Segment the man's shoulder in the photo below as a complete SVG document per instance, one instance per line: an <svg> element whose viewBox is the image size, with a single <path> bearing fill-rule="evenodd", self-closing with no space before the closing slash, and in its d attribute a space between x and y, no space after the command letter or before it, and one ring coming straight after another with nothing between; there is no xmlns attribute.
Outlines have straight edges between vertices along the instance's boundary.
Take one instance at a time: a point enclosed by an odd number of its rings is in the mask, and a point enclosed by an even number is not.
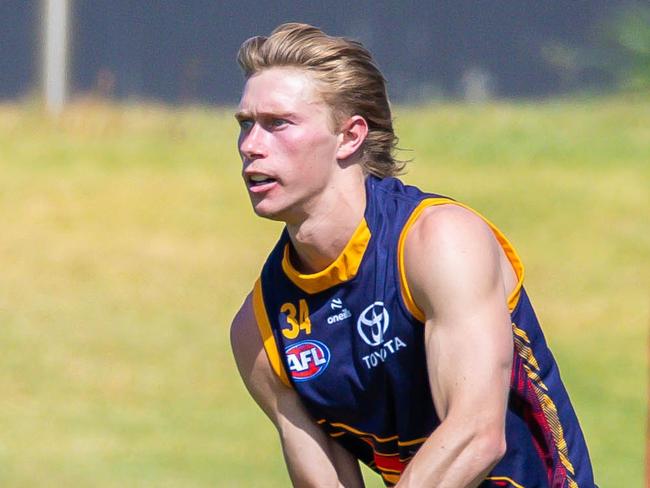
<svg viewBox="0 0 650 488"><path fill-rule="evenodd" d="M430 249L434 247L441 251L452 251L465 249L472 244L485 246L491 248L497 245L492 229L484 218L468 207L445 197L441 197L423 201L420 207L412 216L408 226L405 244L407 249L417 248L423 246Z"/></svg>
<svg viewBox="0 0 650 488"><path fill-rule="evenodd" d="M239 354L245 354L248 349L257 348L259 340L259 335L256 322L253 305L253 298L252 292L248 294L240 308L235 315L231 323L230 332L231 347L236 357Z"/></svg>
<svg viewBox="0 0 650 488"><path fill-rule="evenodd" d="M499 268L499 245L486 221L472 211L462 206L451 204L426 207L411 228L405 241L404 256L407 276L417 283L424 282L429 289L448 288L450 283L454 283L465 277L463 286L471 286L470 282L490 276Z"/></svg>
<svg viewBox="0 0 650 488"><path fill-rule="evenodd" d="M474 238L478 234L492 235L490 228L484 219L471 209L450 199L445 198L437 204L433 205L428 205L424 208L413 226L413 231L417 231L425 233L428 238L441 238L445 237L454 238Z"/></svg>

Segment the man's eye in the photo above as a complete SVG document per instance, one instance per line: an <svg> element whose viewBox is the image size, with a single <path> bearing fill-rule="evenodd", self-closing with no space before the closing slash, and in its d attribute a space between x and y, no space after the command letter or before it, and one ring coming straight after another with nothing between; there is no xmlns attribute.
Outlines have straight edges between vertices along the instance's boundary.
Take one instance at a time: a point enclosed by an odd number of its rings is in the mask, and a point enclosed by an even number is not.
<svg viewBox="0 0 650 488"><path fill-rule="evenodd" d="M253 122L252 120L242 119L244 120L239 120L239 125L241 129L247 131L252 128L253 124Z"/></svg>
<svg viewBox="0 0 650 488"><path fill-rule="evenodd" d="M287 121L283 119L272 119L271 125L276 128L279 127L281 127L287 123Z"/></svg>

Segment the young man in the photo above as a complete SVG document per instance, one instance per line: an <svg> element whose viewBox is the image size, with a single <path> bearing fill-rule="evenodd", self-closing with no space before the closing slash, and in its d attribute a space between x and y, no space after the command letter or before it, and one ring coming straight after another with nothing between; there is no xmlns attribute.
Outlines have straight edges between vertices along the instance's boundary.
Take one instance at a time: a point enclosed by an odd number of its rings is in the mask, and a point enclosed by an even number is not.
<svg viewBox="0 0 650 488"><path fill-rule="evenodd" d="M513 247L494 226L466 206L445 197L425 193L392 177L402 168L392 157L396 141L384 81L368 52L357 42L328 36L312 26L285 23L267 38L255 37L242 44L238 59L247 79L236 117L241 128L238 144L243 164L243 176L256 215L285 222L286 227L253 289L233 321L230 337L239 371L251 395L277 428L292 483L299 487L363 487L358 459L377 471L390 487L594 487L586 443L523 286L523 267Z"/></svg>

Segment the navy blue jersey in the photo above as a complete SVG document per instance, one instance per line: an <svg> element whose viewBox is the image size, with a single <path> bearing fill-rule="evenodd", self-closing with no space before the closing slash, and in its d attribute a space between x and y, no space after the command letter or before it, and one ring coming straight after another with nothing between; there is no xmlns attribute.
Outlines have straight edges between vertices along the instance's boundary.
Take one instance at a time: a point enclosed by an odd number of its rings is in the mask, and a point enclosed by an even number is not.
<svg viewBox="0 0 650 488"><path fill-rule="evenodd" d="M396 484L402 472L427 438L440 423L435 411L428 380L424 341L424 314L415 304L408 288L403 267L403 246L406 233L424 209L432 205L451 204L465 206L448 198L425 193L394 178L380 179L370 176L366 180L367 205L364 217L340 256L324 271L307 275L299 273L291 263L291 243L285 230L264 266L253 293L255 315L271 366L285 384L295 389L315 422L360 460L381 475L388 486ZM506 424L507 452L480 486L489 487L539 487L570 488L595 486L587 449L576 417L523 285L523 267L517 254L501 232L486 220L518 275L519 283L509 298L515 349Z"/></svg>

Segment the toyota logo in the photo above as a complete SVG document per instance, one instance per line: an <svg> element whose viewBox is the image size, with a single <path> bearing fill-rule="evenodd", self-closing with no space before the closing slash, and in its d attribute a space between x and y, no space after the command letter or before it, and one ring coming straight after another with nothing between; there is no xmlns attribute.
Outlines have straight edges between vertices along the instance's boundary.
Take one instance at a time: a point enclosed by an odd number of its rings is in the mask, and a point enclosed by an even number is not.
<svg viewBox="0 0 650 488"><path fill-rule="evenodd" d="M378 301L365 308L359 317L357 323L357 329L360 336L368 345L375 346L379 345L383 342L385 333L389 324L389 315L382 302Z"/></svg>

